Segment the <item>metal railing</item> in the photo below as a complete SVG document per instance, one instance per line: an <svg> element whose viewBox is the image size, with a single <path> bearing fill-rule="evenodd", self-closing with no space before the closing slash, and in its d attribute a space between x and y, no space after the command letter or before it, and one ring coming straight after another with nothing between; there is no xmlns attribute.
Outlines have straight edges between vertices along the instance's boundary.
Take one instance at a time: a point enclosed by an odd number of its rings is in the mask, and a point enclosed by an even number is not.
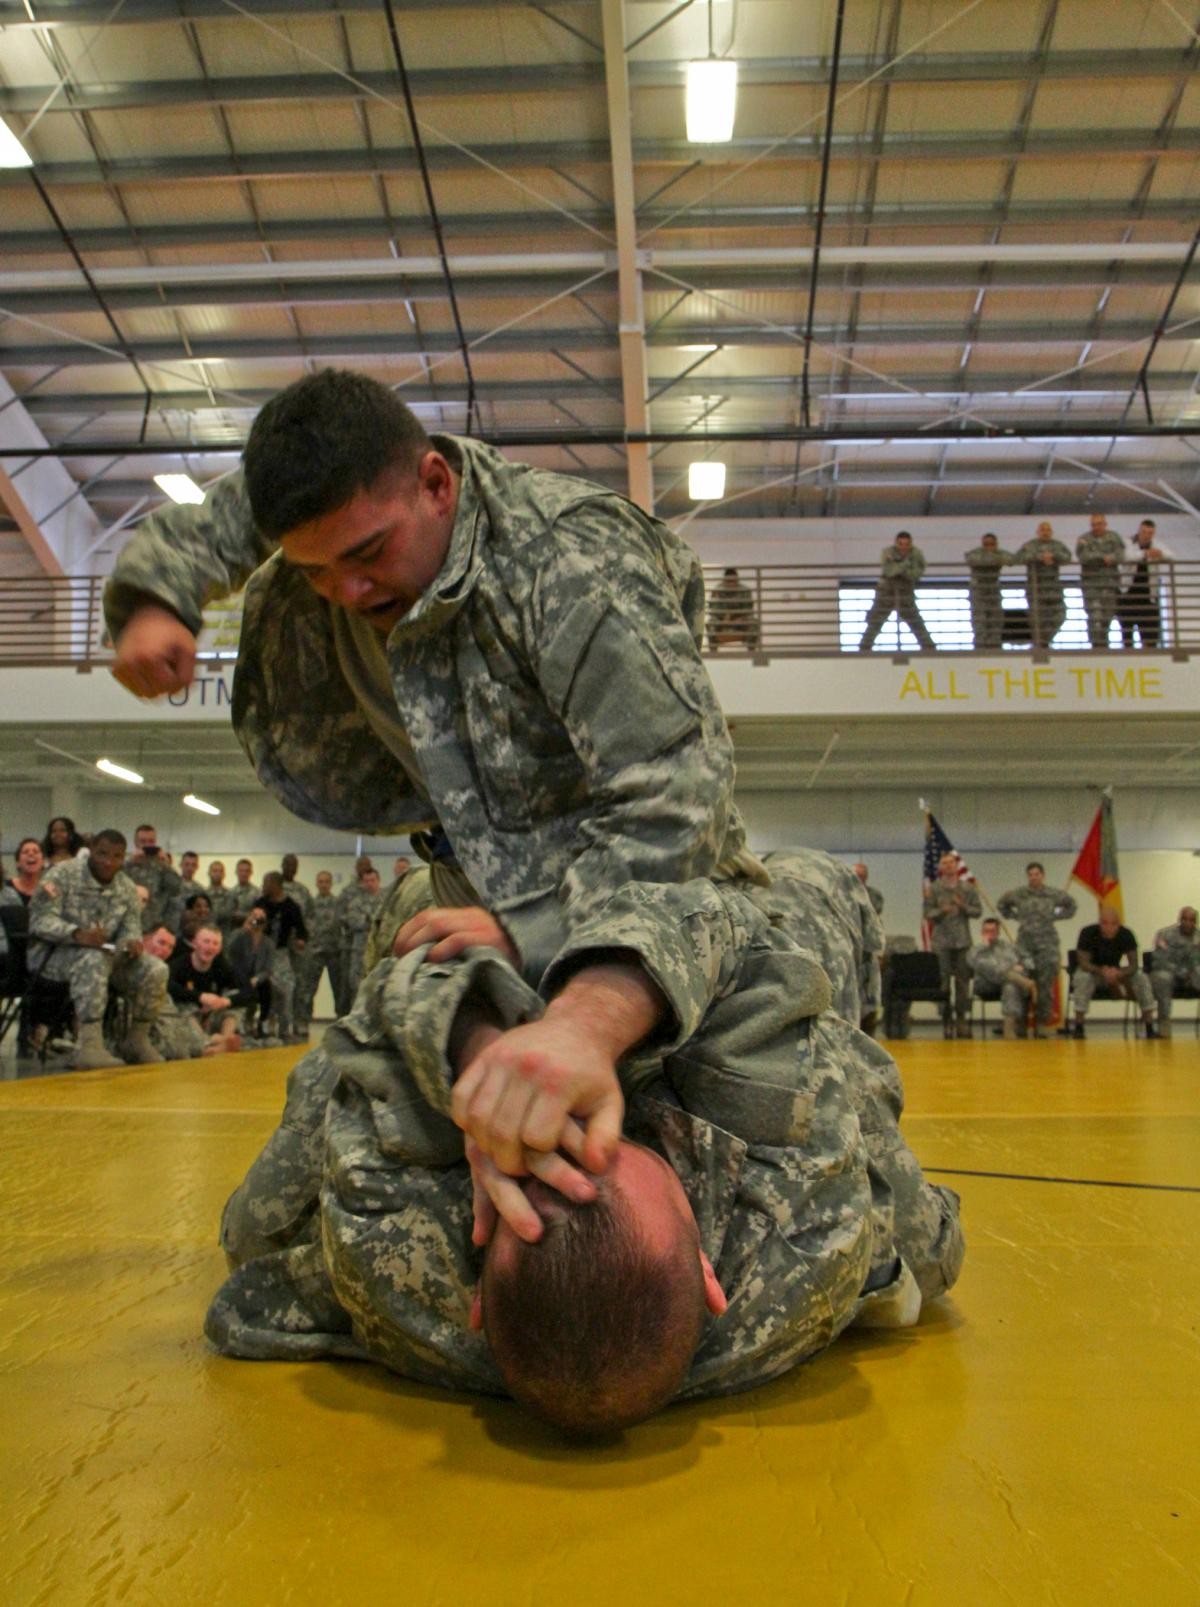
<svg viewBox="0 0 1200 1607"><path fill-rule="evenodd" d="M767 660L777 657L830 656L858 652L872 604L889 604L889 614L872 646L877 653L908 654L922 651L913 629L912 605L938 653L1028 652L1049 646L1055 653L1093 650L1084 589L1076 567L1061 572L1061 593L1021 567L1002 570L995 590L985 597L972 588L969 571L962 565L932 565L914 587L881 595L879 571L874 565L741 565L730 578L727 566L705 566L708 607L704 647L706 656ZM114 654L103 638L103 577L0 579L0 666L67 666L82 670L111 663ZM1179 656L1200 651L1200 562L1173 561L1156 566L1160 583L1148 599L1123 590L1108 629L1107 648L1168 651ZM236 609L228 608L201 641L201 659L231 660L237 628ZM1120 565L1120 585L1128 589L1135 566Z"/></svg>

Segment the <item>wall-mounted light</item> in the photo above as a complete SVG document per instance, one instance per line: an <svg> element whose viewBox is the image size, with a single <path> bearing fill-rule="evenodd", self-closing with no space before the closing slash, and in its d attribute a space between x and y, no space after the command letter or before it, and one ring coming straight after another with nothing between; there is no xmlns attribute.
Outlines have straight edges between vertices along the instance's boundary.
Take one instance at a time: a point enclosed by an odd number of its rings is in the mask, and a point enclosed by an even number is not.
<svg viewBox="0 0 1200 1607"><path fill-rule="evenodd" d="M691 462L688 468L688 487L689 495L693 501L710 500L718 500L724 496L726 473L726 464L720 461L706 460Z"/></svg>
<svg viewBox="0 0 1200 1607"><path fill-rule="evenodd" d="M169 497L178 504L203 504L206 495L188 474L171 474L165 473L153 476L154 483Z"/></svg>
<svg viewBox="0 0 1200 1607"><path fill-rule="evenodd" d="M182 796L182 802L188 807L212 816L220 816L220 808L190 793Z"/></svg>
<svg viewBox="0 0 1200 1607"><path fill-rule="evenodd" d="M96 768L106 774L132 784L144 784L144 776L126 767L120 765L106 758L102 758L95 761Z"/></svg>

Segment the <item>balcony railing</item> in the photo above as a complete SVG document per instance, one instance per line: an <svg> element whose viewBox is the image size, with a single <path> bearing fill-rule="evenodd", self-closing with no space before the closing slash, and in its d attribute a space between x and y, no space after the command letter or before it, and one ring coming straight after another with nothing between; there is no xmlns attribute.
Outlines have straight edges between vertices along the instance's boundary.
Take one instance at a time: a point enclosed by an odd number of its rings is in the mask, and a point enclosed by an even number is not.
<svg viewBox="0 0 1200 1607"><path fill-rule="evenodd" d="M1093 651L1100 644L1112 649L1159 650L1182 656L1200 651L1200 562L1176 561L1155 566L1159 583L1148 599L1129 590L1135 566L1120 565L1121 591L1105 644L1091 642L1084 589L1077 568L1061 573L1061 608L1036 571L1027 576L1023 568L1002 571L995 599L973 601L969 571L962 565L931 565L913 591L913 601L937 653ZM875 565L742 565L730 577L725 566L705 567L708 611L704 647L706 657L765 659L857 653L880 578ZM0 666L67 666L82 670L111 663L113 653L103 640L102 577L62 578L0 579ZM215 661L234 658L238 623L236 602L223 604L200 642L200 658ZM891 612L873 645L873 651L895 655L922 651L910 625ZM1048 643L1041 639L1053 624L1056 628Z"/></svg>

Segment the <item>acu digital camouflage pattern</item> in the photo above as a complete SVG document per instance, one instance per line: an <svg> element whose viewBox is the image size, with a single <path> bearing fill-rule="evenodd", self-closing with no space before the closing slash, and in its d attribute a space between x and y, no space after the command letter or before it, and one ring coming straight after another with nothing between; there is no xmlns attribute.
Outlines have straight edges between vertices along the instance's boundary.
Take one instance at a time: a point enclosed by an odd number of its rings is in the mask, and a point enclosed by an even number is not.
<svg viewBox="0 0 1200 1607"><path fill-rule="evenodd" d="M310 900L311 908L304 913L309 933L308 945L302 955L296 957L296 1013L297 1030L303 1030L311 1021L314 1000L322 973L328 969L336 1010L342 1012L342 997L338 895L317 892Z"/></svg>
<svg viewBox="0 0 1200 1607"><path fill-rule="evenodd" d="M102 1021L110 986L130 999L135 1023L150 1023L166 998L167 970L165 963L149 955L129 956L123 951L128 942L142 939L142 911L132 880L119 871L106 886L95 878L86 859L72 859L52 868L44 877L30 903L29 971L69 985L72 1003L82 1024ZM102 927L116 952L79 945L74 939L75 930Z"/></svg>
<svg viewBox="0 0 1200 1607"><path fill-rule="evenodd" d="M1150 981L1158 1007L1160 1021L1170 1020L1174 989L1178 985L1195 989L1200 988L1200 928L1189 935L1177 923L1160 929L1155 935Z"/></svg>
<svg viewBox="0 0 1200 1607"><path fill-rule="evenodd" d="M141 930L146 933L155 930L161 925L166 925L172 932L177 929L182 909L182 878L166 863L161 853L149 858L127 857L122 872L134 883L147 889L149 898L141 914Z"/></svg>
<svg viewBox="0 0 1200 1607"><path fill-rule="evenodd" d="M372 925L383 903L383 891L370 892L361 881L356 880L345 889L338 899L338 961L343 990L343 1013L350 1008L364 973L366 947Z"/></svg>
<svg viewBox="0 0 1200 1607"><path fill-rule="evenodd" d="M1071 561L1071 551L1061 542L1055 539L1045 542L1035 538L1023 544L1016 554L1017 561L1025 564L1027 577L1027 598L1032 638L1035 645L1048 646L1064 622L1066 615L1061 566ZM1051 561L1045 562L1048 554Z"/></svg>
<svg viewBox="0 0 1200 1607"><path fill-rule="evenodd" d="M717 872L757 874L732 797L733 763L729 733L699 652L705 591L697 558L665 525L591 483L514 464L479 442L437 437L435 443L461 471L456 520L442 573L387 639L394 700L413 748L410 767L380 742L339 665L330 608L255 530L239 474L219 483L201 508L170 509L147 520L122 552L106 594L108 624L117 633L140 595L157 597L198 630L202 604L248 580L233 705L234 724L260 778L294 814L335 828L393 834L441 824L479 896L512 934L528 977L536 979L577 922L626 880L674 883Z"/></svg>
<svg viewBox="0 0 1200 1607"><path fill-rule="evenodd" d="M859 649L866 650L872 646L883 625L894 611L909 627L923 650L931 651L935 648L916 603L915 586L925 572L926 563L923 553L915 545L905 554L901 554L894 544L883 549L881 560L881 576L869 611Z"/></svg>
<svg viewBox="0 0 1200 1607"><path fill-rule="evenodd" d="M970 571L970 607L974 647L978 650L998 649L1002 646L1003 630L1003 603L1000 583L1002 567L1019 562L1014 554L998 547L992 549L981 545L966 552L965 559Z"/></svg>
<svg viewBox="0 0 1200 1607"><path fill-rule="evenodd" d="M1018 921L1017 947L1033 975L1038 987L1037 1018L1042 1023L1049 1021L1053 1007L1053 987L1061 966L1061 951L1055 923L1073 917L1078 909L1074 897L1066 891L1043 885L1038 891L1027 886L1006 892L997 903L1000 916Z"/></svg>
<svg viewBox="0 0 1200 1607"><path fill-rule="evenodd" d="M1091 647L1107 647L1110 626L1115 615L1120 592L1120 564L1125 555L1124 540L1113 531L1106 530L1100 534L1089 532L1079 537L1076 546L1076 554L1080 562L1082 590Z"/></svg>
<svg viewBox="0 0 1200 1607"><path fill-rule="evenodd" d="M939 878L931 884L923 900L923 918L931 923L931 947L934 952L971 948L972 939L969 922L971 918L979 918L983 912L978 890L962 881L947 885Z"/></svg>
<svg viewBox="0 0 1200 1607"><path fill-rule="evenodd" d="M663 991L671 1011L654 1045L622 1065L627 1136L651 1145L671 1163L691 1201L703 1244L731 1301L727 1314L708 1324L681 1395L713 1395L765 1382L827 1345L849 1322L904 1322L954 1282L963 1254L955 1194L928 1185L899 1134L900 1079L886 1052L828 1011L829 984L820 967L738 891L703 880L680 886L628 886L582 923L546 975L543 991L552 996L560 976L597 950L630 949ZM500 1393L503 1388L484 1339L467 1325L482 1258L471 1246L471 1189L460 1133L451 1120L447 1044L463 1001L486 1005L505 1028L540 1015L543 1002L494 951L476 950L446 965L429 964L420 950L402 960L384 959L367 977L352 1012L293 1070L283 1122L226 1208L221 1239L233 1271L210 1307L205 1331L219 1350L250 1358L370 1357L420 1382Z"/></svg>
<svg viewBox="0 0 1200 1607"><path fill-rule="evenodd" d="M1032 980L1025 973L1022 960L1015 945L1002 937L993 944L980 943L970 951L967 963L977 983L999 992L1002 1015L1019 1019L1025 1015L1028 994L1032 986Z"/></svg>

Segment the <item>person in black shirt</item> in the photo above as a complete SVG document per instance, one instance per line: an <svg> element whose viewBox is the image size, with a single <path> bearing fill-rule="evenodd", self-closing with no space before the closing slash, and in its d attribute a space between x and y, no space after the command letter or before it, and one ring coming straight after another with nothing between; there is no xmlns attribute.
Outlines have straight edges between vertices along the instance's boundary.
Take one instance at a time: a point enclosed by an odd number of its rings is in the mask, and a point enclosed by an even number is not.
<svg viewBox="0 0 1200 1607"><path fill-rule="evenodd" d="M293 1031L295 982L291 954L303 952L309 935L299 904L284 893L284 881L280 872L270 872L264 876L262 894L253 907L263 911L266 919L266 934L275 946L271 975L272 1003L276 1034L286 1041L304 1041L306 1034L300 1039Z"/></svg>
<svg viewBox="0 0 1200 1607"><path fill-rule="evenodd" d="M1108 997L1134 999L1141 1009L1147 1038L1158 1038L1155 1001L1149 980L1139 968L1137 940L1131 930L1121 924L1119 912L1113 905L1101 905L1098 923L1082 928L1077 941L1077 963L1072 990L1075 1019L1071 1034L1080 1040L1085 1036L1084 1021L1092 998L1097 991Z"/></svg>
<svg viewBox="0 0 1200 1607"><path fill-rule="evenodd" d="M266 914L262 909L255 908L250 910L241 928L232 934L225 954L241 988L249 988L257 1000L258 1018L255 1036L261 1039L266 1036L268 1019L271 1015L272 999L271 977L276 946L265 936ZM248 1013L246 1019L248 1027L252 1018Z"/></svg>
<svg viewBox="0 0 1200 1607"><path fill-rule="evenodd" d="M168 992L180 1009L192 1009L198 1013L201 1026L209 1033L225 1030L226 1019L233 1010L254 1004L255 995L252 988L242 986L222 953L222 936L216 927L209 925L197 928L190 948L181 946L169 962Z"/></svg>

